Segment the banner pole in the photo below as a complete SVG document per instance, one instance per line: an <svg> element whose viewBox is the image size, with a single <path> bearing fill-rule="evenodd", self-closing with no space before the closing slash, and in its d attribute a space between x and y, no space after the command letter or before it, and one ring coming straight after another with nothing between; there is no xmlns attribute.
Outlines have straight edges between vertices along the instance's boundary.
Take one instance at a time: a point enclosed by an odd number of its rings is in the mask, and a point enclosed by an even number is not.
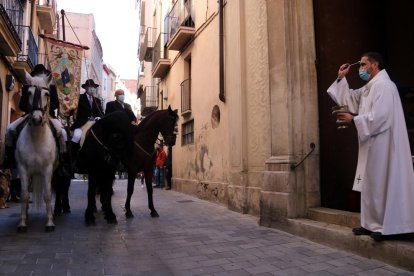
<svg viewBox="0 0 414 276"><path fill-rule="evenodd" d="M62 29L63 41L66 41L65 28L65 24L64 20L65 14L65 12L62 8L61 12L62 18Z"/></svg>

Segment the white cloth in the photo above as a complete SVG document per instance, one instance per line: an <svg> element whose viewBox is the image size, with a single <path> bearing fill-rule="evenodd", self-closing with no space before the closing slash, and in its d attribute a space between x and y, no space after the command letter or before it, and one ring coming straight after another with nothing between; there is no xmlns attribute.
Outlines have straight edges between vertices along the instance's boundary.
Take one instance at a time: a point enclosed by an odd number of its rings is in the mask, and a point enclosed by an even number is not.
<svg viewBox="0 0 414 276"><path fill-rule="evenodd" d="M348 105L351 112L357 114L354 119L358 134L359 146L358 163L353 190L361 191L361 225L366 229L388 235L414 232L414 174L410 148L403 110L397 87L390 79L386 71L382 69L373 79L360 89L354 90L350 89L346 77L339 82L335 81L330 87L327 92L338 105Z"/></svg>

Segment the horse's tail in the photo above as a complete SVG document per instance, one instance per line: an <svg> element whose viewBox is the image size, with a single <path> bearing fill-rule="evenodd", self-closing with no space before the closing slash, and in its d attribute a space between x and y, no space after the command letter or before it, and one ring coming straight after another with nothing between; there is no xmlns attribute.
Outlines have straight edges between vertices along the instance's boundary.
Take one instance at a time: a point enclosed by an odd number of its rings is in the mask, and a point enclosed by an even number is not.
<svg viewBox="0 0 414 276"><path fill-rule="evenodd" d="M39 177L32 177L31 186L32 184L33 191L32 196L33 194L33 201L37 209L40 209L41 205L42 205L43 199L44 190L43 183L41 182Z"/></svg>

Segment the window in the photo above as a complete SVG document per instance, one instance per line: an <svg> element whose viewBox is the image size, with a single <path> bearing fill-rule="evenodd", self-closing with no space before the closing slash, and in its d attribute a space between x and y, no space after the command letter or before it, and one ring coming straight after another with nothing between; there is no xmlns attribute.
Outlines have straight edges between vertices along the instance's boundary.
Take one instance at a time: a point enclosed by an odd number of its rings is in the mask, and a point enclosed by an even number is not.
<svg viewBox="0 0 414 276"><path fill-rule="evenodd" d="M182 125L182 145L194 144L194 120L191 120L186 122Z"/></svg>

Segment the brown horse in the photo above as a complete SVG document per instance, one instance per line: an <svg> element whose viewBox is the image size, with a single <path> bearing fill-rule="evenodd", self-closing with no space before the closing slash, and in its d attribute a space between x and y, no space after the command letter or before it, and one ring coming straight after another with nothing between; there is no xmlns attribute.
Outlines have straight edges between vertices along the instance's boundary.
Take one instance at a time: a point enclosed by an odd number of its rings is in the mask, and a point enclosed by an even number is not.
<svg viewBox="0 0 414 276"><path fill-rule="evenodd" d="M176 124L178 119L177 110L172 110L169 105L168 109L156 111L147 116L137 127L134 138L134 143L132 152L124 163L128 174L128 180L127 197L125 205L126 215L127 219L133 217L130 207L130 203L134 188L135 178L138 172L142 171L144 172L148 198L148 205L151 217L160 217L154 207L153 200L153 190L152 183L155 161L155 154L154 145L158 137L159 133L161 133L166 145L172 146L175 145L176 139Z"/></svg>

